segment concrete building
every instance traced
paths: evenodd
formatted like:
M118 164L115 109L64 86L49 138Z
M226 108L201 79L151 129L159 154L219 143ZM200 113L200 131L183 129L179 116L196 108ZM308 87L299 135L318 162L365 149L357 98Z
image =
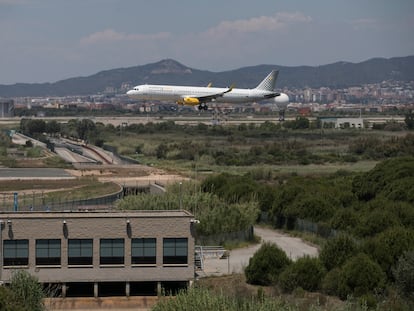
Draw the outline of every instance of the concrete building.
M332 124L334 128L339 128L344 129L348 128L363 129L364 127L364 122L363 118L345 118L327 117L323 117L321 118L320 119L322 128L327 127L333 127L329 125Z
M12 100L8 100L0 99L0 118L5 118L14 117L14 101Z
M192 233L193 215L186 211L133 211L127 212L112 211L108 212L28 212L0 213L0 251L0 280L5 283L10 282L14 269L25 269L45 285L52 285L62 297L90 297L156 295L163 290L167 292L186 287L194 280L194 238Z

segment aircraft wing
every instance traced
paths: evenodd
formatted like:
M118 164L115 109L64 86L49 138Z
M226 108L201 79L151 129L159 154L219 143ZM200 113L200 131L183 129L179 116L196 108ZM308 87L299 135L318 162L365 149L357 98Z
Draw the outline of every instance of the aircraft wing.
M219 97L221 97L225 94L231 92L233 88L233 85L226 90L222 92L209 95L201 96L193 96L189 95L184 97L188 98L192 98L196 99L201 103L203 103L211 101Z

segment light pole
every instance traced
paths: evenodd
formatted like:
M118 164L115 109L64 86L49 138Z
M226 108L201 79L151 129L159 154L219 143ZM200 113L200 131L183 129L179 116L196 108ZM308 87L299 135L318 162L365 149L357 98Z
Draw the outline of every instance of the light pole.
M181 192L182 182L179 182L179 205L181 211L182 209L182 194Z

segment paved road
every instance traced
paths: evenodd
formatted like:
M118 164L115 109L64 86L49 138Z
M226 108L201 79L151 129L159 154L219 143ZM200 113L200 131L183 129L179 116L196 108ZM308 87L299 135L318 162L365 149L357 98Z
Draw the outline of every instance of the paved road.
M261 244L259 244L244 248L232 250L228 259L206 259L204 262L204 273L199 274L202 276L220 275L232 273L242 273L244 269L248 264L250 259L256 251L260 248ZM310 245L299 238L289 236L274 230L265 228L255 227L255 234L261 237L261 242L271 242L276 244L283 250L284 250L290 259L295 260L306 255L313 256L318 256L318 249L315 247Z
M75 178L64 169L50 168L4 168L0 167L0 180L5 180L28 179L72 179Z

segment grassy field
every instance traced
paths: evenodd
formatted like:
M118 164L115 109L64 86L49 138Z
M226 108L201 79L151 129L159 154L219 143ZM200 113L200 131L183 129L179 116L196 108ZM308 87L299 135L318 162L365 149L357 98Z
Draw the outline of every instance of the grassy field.
M19 196L19 205L23 206L36 205L34 206L44 205L48 202L53 202L68 201L93 198L102 196L120 191L121 188L118 184L110 182L102 183L92 178L79 178L71 180L32 180L0 181L1 196L0 197L0 205L5 209L10 208L13 201L13 193L17 192Z
M216 172L226 172L234 174L244 174L258 169L268 171L273 175L296 174L327 174L334 173L339 170L354 172L366 171L372 169L378 161L373 159L357 158L347 162L341 159L349 154L349 145L353 140L363 137L375 137L381 139L388 139L391 134L371 131L360 132L350 131L339 132L335 130L325 131L321 137L318 131L309 130L298 133L284 133L283 138L275 137L270 138L227 135L220 135L214 136L208 133L204 135L198 132L172 132L135 134L130 132L124 132L123 136L115 135L106 135L105 143L117 148L119 153L137 159L140 163L164 169L176 173L180 173L192 177L199 177ZM296 163L287 158L283 163L276 164L254 163L247 165L233 165L217 162L213 156L218 151L234 153L236 157L248 153L251 148L260 148L274 144L282 144L287 144L299 146L309 154L326 159L318 163L311 163L304 165ZM203 156L196 155L193 159L181 159L180 155L186 147L190 149L195 148L205 148ZM170 146L165 158L157 158L156 149L161 143Z

